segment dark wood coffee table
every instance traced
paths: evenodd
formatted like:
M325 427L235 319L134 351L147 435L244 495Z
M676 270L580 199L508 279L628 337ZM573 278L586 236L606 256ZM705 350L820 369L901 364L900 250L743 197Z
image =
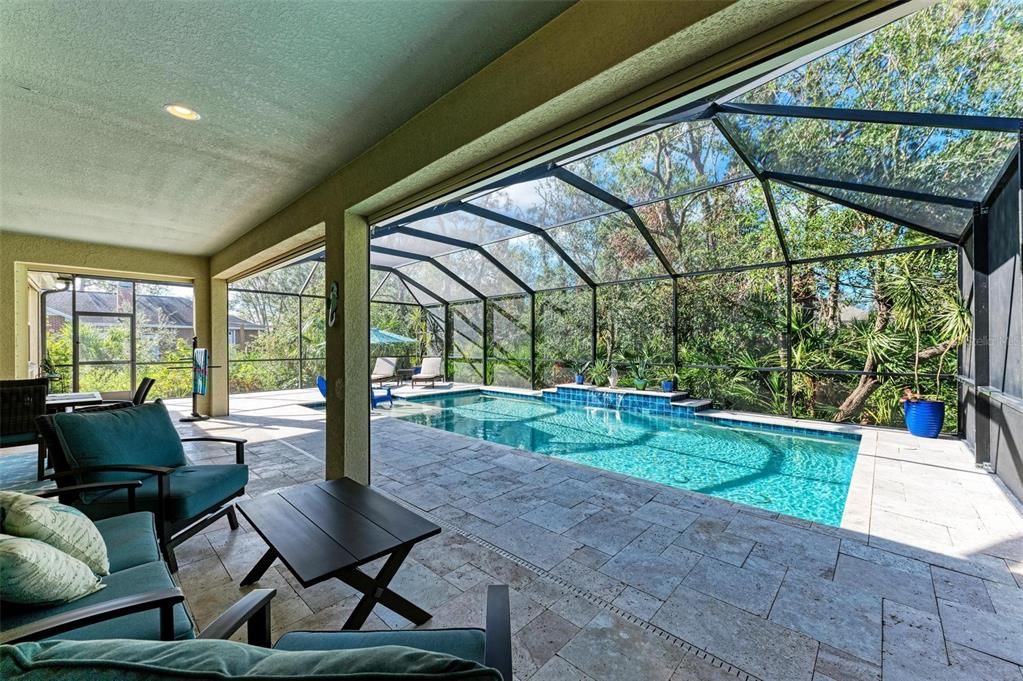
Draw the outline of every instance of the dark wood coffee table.
M331 578L339 579L364 594L342 629L360 629L377 602L417 624L425 623L431 615L387 587L415 544L440 532L441 528L375 491L348 478L303 484L238 503L237 507L270 548L240 583L244 586L257 581L278 557L305 588ZM384 556L389 556L378 574L373 578L361 571L358 567Z

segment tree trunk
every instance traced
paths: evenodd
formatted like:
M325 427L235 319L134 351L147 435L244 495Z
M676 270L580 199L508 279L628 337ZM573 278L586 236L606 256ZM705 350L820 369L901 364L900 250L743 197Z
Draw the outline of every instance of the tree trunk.
M877 376L861 376L856 387L843 402L833 417L833 421L838 422L847 420L859 412L869 398L882 383ZM955 341L948 341L922 350L916 355L916 360L922 362L939 356L953 347ZM864 371L875 371L873 358L868 357Z

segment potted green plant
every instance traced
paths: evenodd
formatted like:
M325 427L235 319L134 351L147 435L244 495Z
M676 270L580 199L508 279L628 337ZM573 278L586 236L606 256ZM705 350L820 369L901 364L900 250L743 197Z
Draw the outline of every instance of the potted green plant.
M605 360L595 360L589 370L589 377L594 386L599 386L609 379L610 371L610 364Z
M572 367L573 366L575 373L575 383L582 386L585 382L585 374L591 363L588 361L584 363L581 363L577 361L573 361Z
M674 366L673 365L662 369L660 376L661 388L663 392L669 393L674 391L675 383L679 378Z
M645 390L648 384L651 371L651 354L645 346L640 352L637 359L632 363L633 375L632 380L634 387L638 390Z
M967 304L957 292L949 292L933 281L921 280L908 260L902 265L890 288L893 305L893 316L898 327L911 333L914 340L913 371L914 385L904 388L901 396L907 428L912 434L933 439L939 435L944 424L945 404L941 397L941 377L944 361L949 352L957 349L968 339L972 329L972 319ZM934 357L938 358L935 374L936 391L935 395L924 395L920 389L920 362ZM921 348L924 334L930 334L936 342L928 348Z

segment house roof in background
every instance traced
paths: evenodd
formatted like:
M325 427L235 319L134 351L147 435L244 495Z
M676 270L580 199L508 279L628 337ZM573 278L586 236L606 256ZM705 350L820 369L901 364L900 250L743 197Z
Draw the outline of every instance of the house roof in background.
M193 303L191 299L179 296L159 295L137 295L136 300L136 311L142 325L148 320L164 319L164 326L175 328L193 328ZM116 292L77 291L75 295L78 312L105 312L114 311L116 307ZM72 301L71 295L51 295L47 297L47 314L70 318ZM228 328L263 329L262 325L252 322L233 314L228 314Z

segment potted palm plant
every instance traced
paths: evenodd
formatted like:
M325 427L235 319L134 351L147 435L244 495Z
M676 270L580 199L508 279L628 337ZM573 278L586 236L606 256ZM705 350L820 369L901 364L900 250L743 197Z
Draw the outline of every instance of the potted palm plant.
M638 390L645 390L649 381L650 363L648 355L644 350L633 364L633 373L632 380L634 387Z
M663 392L669 393L674 391L675 383L679 378L675 367L672 365L663 369L660 375L661 388Z
M575 383L582 386L585 382L585 374L591 363L588 361L584 363L581 363L577 361L573 361L573 367L575 374Z
M945 403L941 398L941 376L945 359L949 353L959 348L969 337L973 325L968 306L959 294L940 287L937 282L923 280L913 275L908 263L903 263L892 292L894 318L898 326L911 334L914 340L913 371L914 386L904 388L901 396L907 428L912 434L922 437L935 438L941 433L945 417ZM936 394L922 394L920 387L921 361L938 358L935 374ZM922 349L922 339L925 334L931 336L937 342Z

